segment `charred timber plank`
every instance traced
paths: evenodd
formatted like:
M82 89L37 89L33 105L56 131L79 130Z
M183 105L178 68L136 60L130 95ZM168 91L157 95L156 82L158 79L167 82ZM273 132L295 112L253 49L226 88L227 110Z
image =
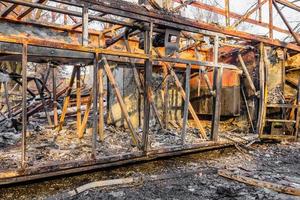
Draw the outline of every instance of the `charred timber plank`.
M218 173L220 176L233 180L243 183L253 186L271 189L272 190L282 193L298 196L300 196L300 188L296 188L282 185L260 180L247 177L246 176L236 175L231 172L227 170L219 170Z
M21 153L21 167L24 168L26 167L26 145L27 127L27 59L28 47L26 43L23 44L22 53L22 143L21 148L22 146Z
M168 86L169 76L167 67L164 64L163 67L163 73L164 79L162 87L163 88L162 92L163 102L163 120L164 128L167 129L168 127L169 109L169 88Z
M265 92L265 69L263 55L264 44L262 43L260 43L260 52L259 69L259 84L260 90L259 101L258 118L257 127L257 131L260 137L262 136L263 132L263 126L264 112L265 104L264 106Z
M53 98L53 108L54 118L53 116L54 120L54 127L56 128L58 125L58 112L57 105L58 107L57 97L58 99L57 90L56 80L57 74L57 70L56 66L52 66L52 85L53 83L52 87L53 87L52 91L53 95L52 94Z
M186 99L184 103L184 110L183 119L182 136L182 143L185 144L186 134L187 125L188 117L188 104L190 101L190 79L191 69L190 65L187 65L186 74L185 83Z
M81 126L81 69L79 65L74 67L76 67L76 103L77 111L76 109L77 117L77 131L79 131Z
M92 95L90 95L94 98L92 98L93 102L93 124L92 143L92 156L95 160L96 159L97 151L96 152L97 144L98 126L99 126L98 121L99 120L98 117L98 90L98 77L99 55L100 54L96 53L95 54L93 69L93 82ZM104 99L100 100L103 101L103 100Z
M89 22L89 14L88 12L89 10L85 5L82 9L82 45L84 46L88 46L89 42L88 24Z
M152 77L152 73L153 67L152 60L148 59L144 61L144 111L143 130L142 143L144 152L147 152L148 148L148 145L149 141L148 141L150 125L150 109L151 93ZM152 42L151 38L151 34L149 30L144 31L144 46L145 54L149 55L151 50L151 45L150 43Z
M98 124L99 134L100 141L104 141L104 93L103 76L103 68L100 64L98 71L99 90L99 120Z

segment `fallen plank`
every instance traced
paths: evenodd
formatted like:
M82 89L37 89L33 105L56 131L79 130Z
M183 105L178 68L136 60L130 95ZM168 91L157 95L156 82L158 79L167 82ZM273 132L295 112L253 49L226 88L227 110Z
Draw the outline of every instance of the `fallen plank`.
M218 173L220 176L233 180L243 183L253 186L257 187L261 187L265 188L278 192L292 195L296 196L300 196L300 188L296 188L282 185L265 181L263 181L247 177L239 175L236 175L231 172L227 170L219 170Z
M176 179L191 176L196 174L200 172L201 171L188 171L186 172L177 173L163 174L146 176L130 177L126 178L114 179L99 181L88 183L84 185L78 187L72 190L66 192L60 193L54 196L47 198L47 200L62 199L73 197L79 194L92 189L98 188L115 187L113 186L124 187L130 187L142 184L145 182L151 182L163 180Z

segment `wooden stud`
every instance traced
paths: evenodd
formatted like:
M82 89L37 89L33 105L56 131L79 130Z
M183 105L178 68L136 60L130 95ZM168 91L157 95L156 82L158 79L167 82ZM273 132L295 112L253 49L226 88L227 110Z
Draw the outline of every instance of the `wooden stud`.
M23 45L22 52L22 144L21 167L24 168L26 167L26 144L27 126L27 68L28 56L27 58L28 52L28 46L25 42Z
M186 72L185 85L186 99L184 103L183 119L182 136L182 141L183 145L185 143L186 133L188 117L188 106L190 99L190 82L191 66L189 65L187 65Z
M269 0L269 36L272 40L273 38L273 0Z
M89 20L88 7L84 6L82 9L82 45L84 46L88 46L89 42L89 38L88 27Z
M166 129L168 128L169 108L169 90L168 86L169 76L167 67L164 64L163 67L163 73L164 79L162 87L163 89L163 120L164 128Z
M52 88L53 98L53 104L54 120L54 127L57 127L58 125L58 111L57 104L58 106L57 97L57 87L56 82L57 74L57 70L56 66L52 66L52 82L53 90Z
M99 55L100 54L96 53L95 54L93 69L93 85L91 97L91 103L93 100L93 124L92 149L92 157L95 158L96 158L97 138L99 125L97 121L101 119L98 119L98 67L100 63L99 62ZM88 116L88 114L86 117L87 120ZM100 100L103 101L103 100L104 99Z
M93 88L90 92L90 97L87 103L86 109L84 114L82 122L80 128L78 132L78 137L81 139L82 138L87 125L87 122L90 114L91 108L93 97ZM94 150L93 146L94 148L94 141L93 139L92 147Z
M99 66L98 74L99 88L99 126L98 124L99 130L99 135L100 141L104 141L104 101L104 93L103 76L103 67L101 66Z
M79 65L77 66L76 67L76 104L77 110L76 108L77 120L77 131L79 131L81 126L81 70ZM78 136L79 138L79 135Z

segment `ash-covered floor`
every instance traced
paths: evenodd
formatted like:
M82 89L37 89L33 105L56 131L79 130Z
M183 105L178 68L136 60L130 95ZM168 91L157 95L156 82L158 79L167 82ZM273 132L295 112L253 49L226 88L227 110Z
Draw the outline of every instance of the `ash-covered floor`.
M53 197L57 197L67 191L73 190L82 185L95 181L132 177L143 177L152 175L175 174L174 178L156 181L146 181L140 185L121 187L91 189L73 197L67 199L133 199L218 199L280 199L300 199L299 197L278 193L268 189L249 186L238 182L221 177L217 173L219 169L228 169L232 170L236 173L248 176L257 179L300 188L300 143L280 143L274 144L253 145L251 150L241 152L235 148L230 148L171 158L138 164L125 166L76 176L66 177L18 186L1 188L0 191L0 199L45 199ZM193 172L186 175L186 172Z

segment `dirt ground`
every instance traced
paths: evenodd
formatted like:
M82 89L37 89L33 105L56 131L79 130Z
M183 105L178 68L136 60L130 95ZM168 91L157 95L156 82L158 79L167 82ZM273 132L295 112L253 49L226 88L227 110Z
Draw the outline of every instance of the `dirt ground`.
M39 182L10 187L0 188L0 199L44 199L56 197L60 194L74 189L82 185L95 181L121 178L132 177L145 177L151 175L156 175L173 174L174 178L156 181L146 181L141 185L110 188L98 188L89 190L75 196L68 198L56 198L59 199L77 199L81 200L98 199L183 199L270 199L300 199L299 197L282 194L263 188L257 188L250 186L231 180L220 177L217 172L220 169L229 169L241 174L257 179L269 181L271 182L300 188L300 143L282 143L278 144L274 144L252 145L253 150L242 152L234 148L230 148L195 154L176 157L138 164L125 166L86 174L60 178Z

